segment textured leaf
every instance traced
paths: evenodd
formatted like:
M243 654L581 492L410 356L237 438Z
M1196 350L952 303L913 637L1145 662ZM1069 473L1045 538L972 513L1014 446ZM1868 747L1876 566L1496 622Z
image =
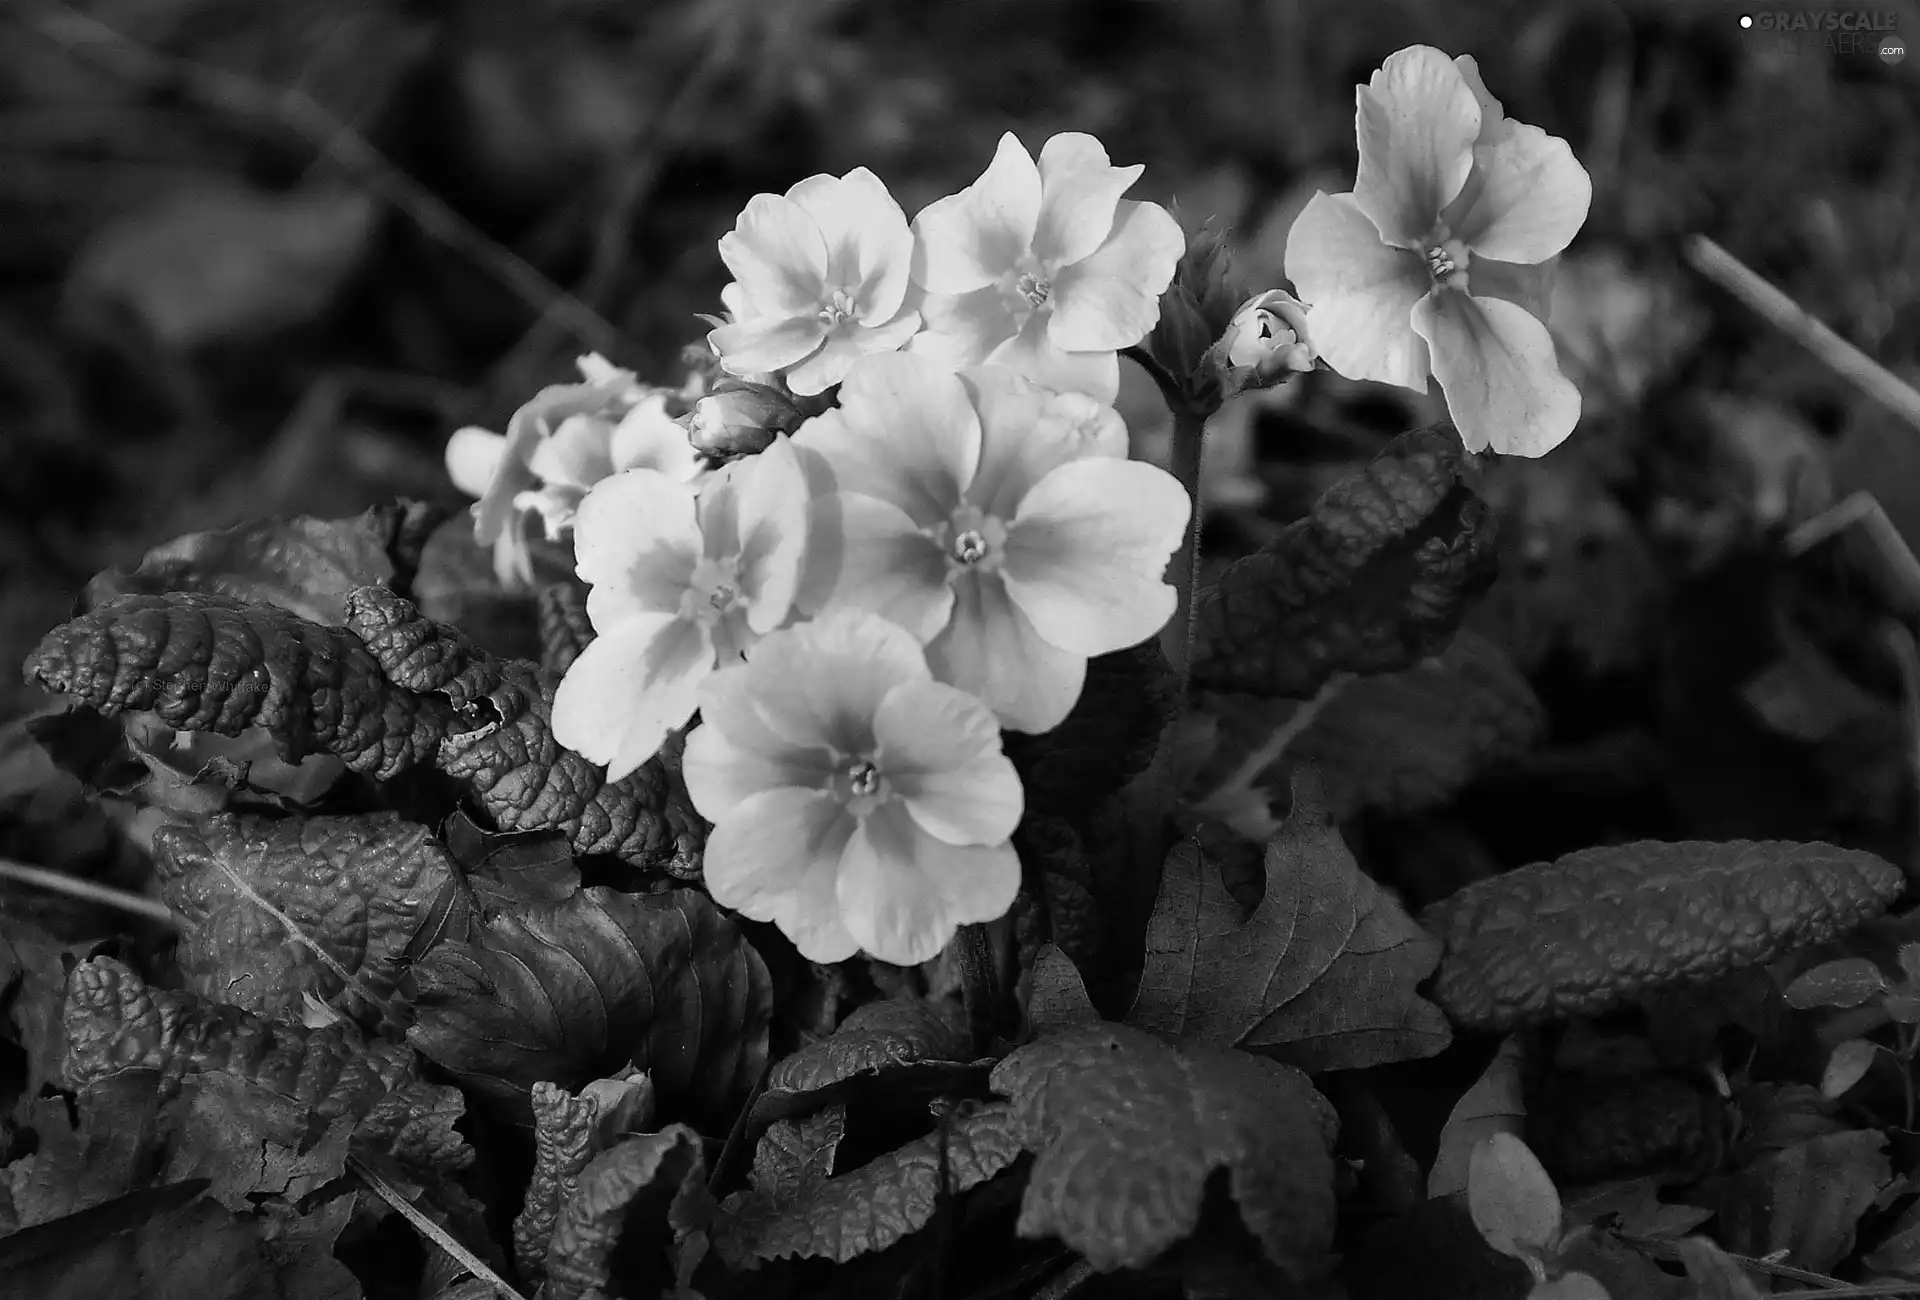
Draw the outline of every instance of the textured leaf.
M1156 637L1135 646L1089 659L1084 687L1072 711L1056 728L1041 734L1009 733L1005 738L1009 758L1014 762L1023 782L1028 816L1083 817L1146 768L1177 703L1178 681Z
M130 1070L155 1070L174 1085L185 1076L216 1070L264 1086L308 1105L322 1119L365 1114L383 1095L417 1078L417 1058L406 1046L388 1042L359 1042L357 1033L342 1023L316 1029L273 1021L196 994L148 988L136 973L109 957L80 962L69 975L65 1008L67 1083L77 1087Z
M472 1165L475 1154L455 1126L465 1113L465 1097L453 1086L421 1082L404 1083L380 1098L358 1123L353 1132L353 1150L363 1158L374 1157L390 1164L417 1182L445 1178Z
M150 1072L131 1072L79 1088L71 1122L66 1101L57 1097L33 1099L22 1114L35 1134L36 1150L0 1171L0 1187L9 1187L17 1227L29 1227L81 1211L148 1185L157 1173L163 1127L158 1090Z
M664 1258L669 1238L669 1206L687 1184L701 1182L706 1174L700 1135L683 1125L673 1125L661 1132L629 1137L594 1159L585 1169L553 1232L546 1263L545 1300L576 1300L599 1294L611 1285L611 1259L615 1246L625 1238L642 1233L659 1240L658 1254Z
M641 896L597 887L577 890L561 902L517 903L487 915L466 941L444 941L415 963L416 1020L408 1039L426 1055L484 1094L521 1110L533 1083L551 1081L571 1089L628 1064L649 1071L663 1099L671 1098L723 1112L755 1084L765 1063L772 994L767 968L734 923L703 894L686 889Z
M128 595L116 597L49 633L25 663L26 680L73 696L105 714L152 709L168 727L233 736L256 724L273 736L282 758L295 763L309 754L333 753L354 770L383 780L436 756L442 739L456 720L445 698L396 690L383 678L378 664L352 633L307 621L276 607L207 594Z
M1402 670L1443 647L1473 598L1493 580L1496 564L1494 514L1460 482L1461 447L1451 426L1443 424L1397 437L1361 474L1337 484L1316 502L1309 516L1290 525L1254 554L1234 563L1198 601L1193 680L1204 689L1307 699L1335 672L1378 673Z
M1816 1138L1765 1156L1723 1184L1716 1199L1716 1234L1729 1251L1760 1257L1781 1250L1796 1266L1824 1274L1852 1251L1857 1222L1893 1178L1884 1133L1858 1130Z
M342 970L377 1000L390 996L400 972L402 955L437 894L453 882L455 870L450 854L424 828L386 811L352 816L271 819L220 814L195 824L171 823L155 833L153 847L164 899L188 923L176 954L189 989L272 1018L299 1019L308 998L330 1002L345 991ZM289 921L310 944L290 937ZM323 961L309 944L322 948L332 962Z
M1014 842L1029 881L1037 881L1039 895L1044 904L1050 939L1077 962L1092 968L1101 956L1101 918L1094 890L1093 870L1073 823L1064 818L1027 814L1016 831Z
M302 517L250 521L228 529L186 535L147 552L134 570L109 569L95 576L87 585L83 605L90 609L121 595L132 593L200 592L221 595L247 602L272 604L317 624L344 625L346 594L360 586L375 585L406 586L415 566L431 511L420 504L374 507L351 519L326 520Z
M1886 992L1888 987L1885 977L1872 961L1856 957L1827 962L1805 972L1795 979L1785 991L1785 1000L1796 1009L1857 1007Z
M937 1093L979 1078L985 1071L973 1061L972 1039L959 1010L948 1002L902 997L867 1004L857 1009L829 1035L781 1059L769 1072L765 1087L753 1110L757 1124L841 1101L866 1087L894 1094L909 1088Z
M1421 921L1446 947L1432 995L1458 1025L1497 1032L1558 1017L1598 1014L1662 986L1698 983L1837 936L1884 911L1906 889L1903 872L1872 854L1817 842L1640 842L1577 852L1475 883L1426 909Z
M593 1158L610 1147L630 1129L646 1128L652 1114L652 1086L645 1074L624 1079L599 1081L576 1095L547 1082L534 1083L530 1095L534 1122L535 1160L522 1209L513 1224L514 1255L523 1275L537 1282L544 1277L547 1247L561 1212L577 1190L579 1178Z
M1299 1279L1319 1269L1331 1244L1334 1220L1333 1167L1329 1151L1336 1125L1331 1108L1297 1069L1234 1051L1173 1046L1142 1030L1107 1024L1064 1030L1014 1051L993 1070L992 1089L1012 1100L1017 1136L1036 1155L1017 1227L1023 1237L1056 1236L1102 1271L1144 1266L1197 1227L1207 1181L1220 1170L1244 1221L1273 1264Z
M1876 1273L1889 1274L1908 1279L1920 1278L1920 1200L1908 1206L1886 1231L1884 1237L1874 1249L1865 1253L1861 1261L1864 1267Z
M1088 994L1084 980L1072 960L1057 946L1045 943L1037 951L1031 973L1027 1007L1027 1022L1035 1034L1096 1022L1101 1019Z
M1525 1131L1526 1108L1524 1086L1525 1042L1517 1035L1505 1040L1481 1076L1453 1107L1440 1134L1438 1150L1427 1180L1428 1198L1439 1198L1467 1191L1471 1157L1481 1144L1500 1132L1518 1137Z
M1401 910L1396 900L1357 869L1336 828L1328 825L1309 777L1296 780L1293 814L1266 848L1266 895L1249 916L1234 901L1193 840L1181 843L1169 854L1149 934L1145 964L1130 1023L1182 1038L1257 1049L1310 1070L1351 1069L1436 1053L1451 1039L1443 1016L1414 992L1438 959L1437 945Z
M746 1269L766 1260L790 1257L822 1257L841 1264L859 1255L883 1250L930 1223L942 1193L959 1194L993 1177L1024 1153L1007 1103L962 1102L938 1130L837 1177L830 1177L834 1147L818 1140L829 1127L810 1117L799 1129L782 1120L762 1140L762 1150L772 1143L781 1154L764 1162L758 1153L752 1189L727 1197L715 1226L714 1247L730 1268Z
M692 808L678 775L678 749L663 753L618 782L607 782L606 769L559 745L552 735L551 712L560 677L523 660L498 660L452 628L422 617L413 605L383 588L368 586L348 600L348 625L361 637L391 683L429 699L444 699L474 726L448 730L435 758L438 767L462 786L502 831L562 830L579 854L608 853L683 877L697 876L706 825Z
M1520 1258L1543 1256L1552 1249L1560 1233L1562 1209L1558 1192L1540 1161L1519 1137L1509 1133L1493 1133L1476 1147L1470 1160L1467 1195L1470 1215L1488 1245L1498 1252Z
M216 1071L197 1074L187 1079L175 1104L175 1129L163 1178L171 1182L203 1177L211 1181L208 1195L231 1210L250 1210L252 1196L285 1196L293 1201L345 1174L355 1120L343 1114L324 1126L314 1124L311 1110L291 1097L234 1075Z
M569 581L544 585L538 592L538 610L541 666L550 672L564 675L596 635L587 613L585 588L581 583Z

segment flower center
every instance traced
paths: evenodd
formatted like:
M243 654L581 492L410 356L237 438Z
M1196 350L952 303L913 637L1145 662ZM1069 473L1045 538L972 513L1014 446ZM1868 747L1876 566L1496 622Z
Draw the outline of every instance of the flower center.
M972 565L986 555L990 549L989 544L979 531L970 529L958 534L954 539L950 552L953 558L963 565Z
M860 760L850 765L847 771L847 780L850 792L857 797L871 796L877 792L881 783L881 777L878 769L870 761Z
M1015 282L1015 291L1034 307L1041 306L1047 302L1051 293L1051 282L1030 272L1021 272Z
M702 557L695 565L688 587L681 596L680 613L682 617L709 623L717 622L740 603L738 557L719 559Z
M1445 238L1444 232L1436 232L1436 237L1426 246L1424 258L1431 277L1436 285L1447 285L1465 289L1466 269L1470 259L1465 246L1458 240Z
M832 328L853 317L855 313L852 297L845 289L834 289L828 302L817 314L817 318L825 327Z
M990 572L998 569L1002 561L1007 528L1002 521L969 504L962 504L947 522L928 532L942 548L949 558L949 579L965 572Z
M830 791L854 816L866 816L890 796L883 772L871 758L856 755L842 760L830 779Z

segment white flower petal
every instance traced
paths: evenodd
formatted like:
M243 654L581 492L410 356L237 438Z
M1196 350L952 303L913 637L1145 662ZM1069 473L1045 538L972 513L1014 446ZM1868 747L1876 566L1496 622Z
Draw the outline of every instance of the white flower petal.
M1003 134L991 165L972 185L923 209L914 220L913 281L931 293L962 294L983 287L1013 269L1032 244L1041 206L1042 182L1037 166L1012 132Z
M843 924L836 885L846 845L856 830L855 820L836 799L820 790L789 788L765 791L744 802L709 834L704 855L705 884L714 901L750 918L775 923L808 961L827 963L847 960L859 947Z
M1054 345L1069 352L1113 350L1134 345L1147 335L1159 319L1160 297L1169 284L1185 247L1185 236L1176 220L1164 209L1152 203L1122 202L1118 206L1110 236L1096 251L1060 271L1053 280L1049 337Z
M580 414L568 417L532 450L528 460L529 468L546 484L576 488L584 491L611 474L614 468L610 452L612 426L601 416Z
M741 462L749 467L739 485L738 505L739 561L738 575L749 626L756 633L767 633L787 620L799 583L810 521L807 479L789 439L782 434L758 454Z
M1455 234L1474 254L1505 262L1528 264L1542 262L1564 250L1586 220L1592 197L1591 180L1566 141L1533 126L1514 122L1496 143L1475 148L1476 195L1467 211L1456 218Z
M973 476L979 456L980 428L965 389L953 371L925 358L903 353L882 353L860 359L840 387L837 407L807 422L793 437L797 445L818 452L830 465L839 489L888 500L923 526L946 520Z
M449 439L445 451L445 461L449 475L456 488L468 496L482 497L499 471L505 454L506 440L503 435L478 427L469 426L458 429Z
M673 612L691 581L692 569L703 548L693 489L651 469L633 469L604 479L584 497L574 521L575 572L591 586L587 603L591 620L601 632L637 612Z
M1111 405L1119 393L1119 363L1117 351L1067 352L1049 340L1048 315L1042 311L1032 316L1022 330L993 350L986 359L989 365L1011 369L1041 386L1064 392L1077 392Z
M655 469L678 481L689 482L701 471L702 463L689 438L687 429L678 421L667 415L665 397L654 393L644 399L625 415L614 429L608 446L615 471L637 468Z
M712 644L703 625L670 615L641 613L597 635L567 671L555 695L552 714L554 739L608 769L608 780L618 780L638 769L659 750L670 732L686 724L696 708L700 683L714 668Z
M1446 54L1430 46L1415 45L1389 56L1367 85L1356 89L1356 130L1360 155L1353 199L1388 243L1414 248L1430 234L1443 209L1460 193L1473 166L1472 147L1481 127L1481 110L1462 72Z
M954 600L948 580L949 565L944 551L906 513L890 503L859 494L840 493L834 505L842 528L837 582L822 607L827 610L842 608L869 611L903 627L922 643L930 639L946 624Z
M886 324L871 328L853 323L843 324L828 334L819 350L791 368L786 375L788 385L795 394L806 396L816 395L842 382L861 356L897 351L916 335L920 324L918 314L906 314Z
M896 685L932 678L923 652L909 632L874 615L852 611L840 611L770 634L749 650L747 688L756 710L772 732L799 748L831 747L843 754L867 753L873 745L872 721L881 699Z
M825 746L799 747L772 731L752 701L750 670L742 664L717 670L702 683L698 701L702 723L689 734L682 759L683 778L695 809L711 823L723 822L746 799L765 790L792 786L825 789L833 769L833 758Z
M1383 243L1376 228L1350 196L1319 193L1310 200L1289 230L1284 270L1309 310L1307 319L1315 349L1336 372L1349 378L1386 382L1425 393L1430 366L1426 344L1412 326L1412 308L1432 287L1425 265L1416 254Z
M834 591L843 562L844 539L836 480L830 463L813 448L793 440L792 445L807 482L809 524L800 580L794 603L796 614L809 617L819 612Z
M1431 345L1434 374L1443 388L1450 413L1466 448L1532 457L1546 454L1570 435L1580 415L1580 391L1558 369L1552 339L1545 325L1515 304L1500 299L1473 297L1455 290L1432 294L1414 310L1414 323Z
M1047 731L1060 723L1071 710L1083 687L1087 657L1058 648L1041 637L1025 614L1011 600L1000 576L967 575L954 584L954 607L946 629L926 647L926 657L936 677L982 699L1007 729L1035 733Z
M967 370L961 376L977 409L983 433L980 462L966 499L987 514L1004 520L1012 518L1026 492L1056 466L1087 455L1126 458L1129 444L1125 422L1116 410L1082 393L1043 388L1010 368L991 366Z
M862 949L883 961L907 966L930 960L946 946L960 925L997 919L1010 908L1019 887L1020 863L1010 844L987 847L962 847L943 843L921 829L898 801L889 801L862 820L841 857L837 889L843 923Z
M868 325L881 325L898 313L908 287L914 240L904 213L880 178L863 166L839 178L820 174L797 183L787 195L814 219L828 250L827 284L852 293L857 319Z
M827 245L812 217L794 201L781 195L762 194L754 196L742 211L735 228L719 240L719 254L751 302L764 316L780 318L809 314L826 303Z
M909 343L909 350L956 369L980 364L1000 345L1020 332L1021 322L1012 309L1007 295L995 284L957 295L925 295L920 302L922 329Z
M789 317L763 317L718 327L708 333L707 340L728 372L738 377L776 371L802 361L818 348L826 336L827 327L813 315L797 315Z
M1114 228L1118 200L1144 173L1144 166L1115 167L1097 138L1082 133L1064 133L1053 136L1043 147L1037 164L1042 183L1042 200L1031 249L1042 267L1051 272L1086 258L1103 245Z
M731 282L722 288L720 296L723 307L730 320L736 322L765 314L762 310L755 306L743 286L735 282Z
M1005 577L1009 595L1050 643L1086 657L1137 644L1158 632L1173 612L1176 594L1163 580L1169 559L1184 537L1191 505L1185 489L1167 472L1142 462L1089 458L1053 469L1026 497L1007 534Z
M922 829L946 843L992 845L1006 841L1019 823L1025 803L1018 773L1002 751L999 723L991 710L976 697L944 683L924 682L897 686L882 699L874 722L878 764L890 786Z

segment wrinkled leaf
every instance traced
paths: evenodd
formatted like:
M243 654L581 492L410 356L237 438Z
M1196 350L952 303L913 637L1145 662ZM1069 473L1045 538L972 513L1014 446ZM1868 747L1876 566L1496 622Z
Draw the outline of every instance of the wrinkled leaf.
M1460 482L1461 448L1452 426L1443 424L1397 437L1361 474L1337 484L1318 500L1309 516L1290 525L1254 554L1234 563L1197 602L1198 637L1194 650L1193 681L1205 689L1301 699L1309 697L1335 672L1378 673L1402 670L1444 647L1470 603L1495 576L1495 522L1491 510Z
M973 1060L972 1041L960 1010L950 1003L909 996L870 1003L855 1010L834 1032L779 1061L768 1074L766 1086L754 1109L755 1122L762 1123L842 1101L867 1090L897 1095L905 1088L933 1095L980 1082L985 1066Z
M1264 1051L1309 1070L1352 1069L1439 1052L1451 1039L1445 1018L1414 992L1438 962L1439 946L1415 925L1390 895L1357 869L1336 828L1327 823L1314 783L1306 775L1296 781L1294 811L1265 852L1266 894L1250 916L1242 912L1192 840L1177 845L1168 857L1148 937L1145 965L1129 1023L1187 1039Z
M561 1212L576 1192L579 1178L591 1160L631 1132L647 1126L651 1119L652 1089L650 1080L629 1070L624 1078L595 1081L575 1095L550 1083L536 1082L529 1093L534 1123L534 1166L521 1210L512 1226L516 1261L524 1275L536 1281L544 1278L547 1246Z
M1037 880L1039 898L1044 902L1049 940L1090 970L1102 955L1101 917L1093 866L1072 821L1058 817L1027 814L1016 831L1014 841L1028 880Z
M1820 1086L1821 1094L1829 1100L1837 1099L1853 1088L1868 1072L1880 1050L1876 1045L1864 1039L1854 1038L1842 1042L1835 1047L1824 1068Z
M169 1182L201 1177L210 1180L209 1196L232 1211L251 1209L250 1198L257 1195L285 1196L293 1201L345 1174L355 1121L344 1115L323 1126L313 1123L312 1111L290 1097L229 1073L207 1072L189 1078L174 1105L174 1132L164 1176Z
M595 637L595 632L587 612L586 587L576 580L545 584L538 592L538 624L540 647L539 663L550 673L564 674Z
M1053 1030L1097 1022L1100 1017L1089 996L1083 979L1074 964L1061 949L1051 944L1043 944L1036 954L1030 977L1030 989L1027 1006L1027 1018L1030 1029L1036 1036Z
M218 815L195 824L173 823L156 832L153 845L163 897L188 924L177 953L189 989L270 1017L297 1019L308 997L329 1003L350 989L358 997L384 1003L396 986L404 951L438 893L455 879L449 852L424 828L388 811L350 816L272 819Z
M736 925L703 894L686 889L639 896L594 886L576 891L563 901L523 903L493 911L464 940L443 942L415 963L416 1021L407 1036L425 1055L492 1099L524 1112L528 1088L543 1080L571 1089L629 1064L650 1072L662 1097L723 1113L755 1084L765 1063L772 996L768 970Z
M1470 1162L1475 1151L1497 1133L1519 1137L1525 1129L1525 1042L1518 1036L1508 1036L1476 1083L1456 1102L1440 1134L1438 1151L1428 1177L1427 1192L1431 1199L1467 1191Z
M757 1154L753 1188L726 1199L713 1236L716 1250L729 1267L744 1270L766 1260L788 1257L822 1257L841 1264L859 1255L885 1249L931 1222L942 1192L958 1195L998 1174L1024 1153L1006 1103L962 1102L937 1130L837 1177L830 1177L834 1144L813 1140L813 1118L776 1143L784 1154L763 1164ZM782 1121L762 1139L763 1149L788 1122ZM786 1155L789 1144L799 1149Z
M990 1086L1013 1102L1017 1138L1036 1155L1017 1227L1023 1237L1056 1236L1100 1270L1141 1267L1195 1230L1208 1180L1221 1170L1243 1220L1273 1265L1300 1279L1318 1270L1332 1241L1334 1206L1330 1147L1336 1124L1331 1108L1298 1069L1245 1054L1197 1046L1177 1048L1144 1031L1104 1023L1061 1031L1013 1052L995 1067Z
M134 570L109 569L92 578L82 599L87 610L128 593L203 592L248 602L272 604L318 624L344 626L346 594L367 584L406 587L417 559L428 509L418 504L374 507L351 519L325 520L303 517L254 520L227 529L187 535L148 551Z
M1561 1228L1562 1207L1557 1190L1540 1161L1518 1136L1498 1131L1477 1145L1470 1160L1467 1194L1470 1215L1489 1246L1501 1253L1520 1258L1545 1256L1557 1241Z
M578 1185L555 1226L546 1261L547 1283L542 1293L547 1300L580 1300L590 1294L599 1294L611 1285L611 1260L615 1246L640 1234L658 1242L653 1259L635 1249L630 1257L655 1265L669 1279L665 1257L671 1239L670 1206L688 1185L704 1181L705 1163L699 1134L683 1125L674 1125L660 1132L629 1137L594 1159L581 1174Z
M1825 1007L1844 1008L1857 1007L1887 991L1887 981L1876 965L1864 958L1845 958L1820 965L1800 975L1786 989L1785 996L1790 1005L1802 1010Z
M1177 678L1166 660L1156 637L1141 644L1089 659L1084 686L1070 714L1056 727L1042 734L1008 733L1006 751L1021 775L1028 816L1083 817L1146 768L1177 703Z
M1718 1237L1729 1251L1758 1257L1784 1250L1796 1266L1825 1274L1852 1251L1857 1222L1893 1178L1884 1133L1857 1129L1816 1138L1762 1157L1722 1184L1715 1201Z

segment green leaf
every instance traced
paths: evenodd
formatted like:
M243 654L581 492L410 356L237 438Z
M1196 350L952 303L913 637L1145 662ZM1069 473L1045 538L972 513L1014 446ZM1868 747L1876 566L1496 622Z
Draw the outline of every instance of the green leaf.
M76 1123L69 1119L67 1103L59 1098L36 1098L26 1106L24 1116L37 1141L35 1150L0 1171L0 1186L9 1185L17 1227L29 1227L81 1211L147 1186L158 1172L157 1164L164 1132L157 1081L152 1072L137 1071L94 1082L80 1089L74 1103Z
M544 1300L577 1300L602 1293L612 1285L611 1263L615 1245L624 1245L630 1257L656 1274L654 1287L639 1289L635 1294L660 1294L675 1272L667 1267L667 1253L677 1234L670 1207L692 1187L704 1190L705 1162L699 1134L678 1123L656 1133L628 1137L593 1160L581 1174L577 1188L556 1224L547 1255Z
M1075 965L1061 949L1052 944L1043 944L1036 953L1033 966L1028 978L1027 1020L1031 1031L1036 1035L1079 1025L1095 1023L1101 1019L1089 996L1083 979Z
M1470 1160L1467 1194L1470 1215L1488 1245L1500 1253L1524 1259L1546 1257L1556 1244L1561 1231L1562 1208L1558 1192L1544 1167L1522 1139L1510 1133L1496 1132L1477 1145Z
M549 672L564 674L594 638L596 634L587 611L587 587L576 580L545 584L538 592L538 623L540 646L539 663Z
M1155 637L1141 644L1089 659L1084 686L1073 709L1058 726L1042 734L1009 733L1004 737L1008 755L1022 778L1028 817L1084 817L1148 766L1162 731L1176 710L1178 682Z
M650 1072L662 1097L724 1114L757 1082L766 1058L772 996L768 970L736 925L703 894L687 889L638 896L594 886L577 890L561 901L516 902L485 915L466 940L445 940L414 965L416 1019L408 1040L467 1085L517 1113L525 1113L528 1088L543 1080L571 1089L628 1064Z
M1724 1182L1714 1198L1718 1238L1729 1250L1758 1257L1784 1250L1797 1266L1824 1274L1852 1251L1857 1223L1892 1179L1886 1135L1876 1131L1855 1130L1816 1138L1762 1157Z
M722 1260L735 1269L752 1268L762 1261L788 1257L821 1257L839 1263L889 1247L930 1223L942 1193L960 1194L998 1174L1023 1154L1007 1103L961 1102L935 1131L837 1177L828 1177L845 1118L840 1107L829 1108L796 1127L783 1120L763 1136L750 1190L728 1197L714 1229L714 1245Z
M1141 1030L1104 1023L1061 1031L1014 1051L993 1070L991 1088L1012 1101L1017 1138L1036 1155L1017 1225L1022 1237L1056 1236L1100 1270L1141 1267L1195 1231L1209 1180L1221 1170L1242 1218L1272 1264L1298 1279L1312 1275L1323 1265L1335 1225L1331 1145L1336 1123L1331 1108L1298 1069L1242 1053L1201 1047L1177 1047Z
M1438 961L1438 948L1388 894L1357 868L1337 829L1327 823L1312 781L1296 781L1294 813L1266 848L1266 894L1249 916L1236 904L1192 840L1169 853L1149 933L1145 966L1129 1022L1180 1038L1260 1050L1309 1070L1354 1069L1439 1052L1451 1039L1444 1017L1414 991Z
M1338 671L1366 674L1398 671L1443 648L1471 602L1495 577L1495 516L1461 481L1462 449L1452 426L1443 424L1397 437L1361 474L1337 484L1316 502L1309 516L1290 525L1254 554L1234 563L1198 601L1193 680L1202 689L1308 699Z
M172 1142L163 1176L168 1182L203 1177L211 1181L208 1196L237 1213L251 1209L254 1196L282 1196L294 1201L344 1175L356 1121L343 1114L326 1125L316 1124L311 1110L289 1096L234 1075L216 1071L197 1074L187 1081L174 1107Z
M133 593L200 592L274 605L318 624L344 626L346 595L357 588L374 584L404 588L410 581L434 511L420 502L372 508L353 518L328 520L300 517L252 520L227 529L186 535L147 552L135 570L106 569L89 582L82 602L90 610L117 596Z
M1678 1252L1688 1278L1696 1287L1695 1300L1762 1300L1762 1293L1743 1267L1710 1239L1702 1237L1688 1237L1677 1243Z
M448 851L423 828L389 811L336 817L268 818L222 814L193 823L170 823L155 833L153 846L162 895L186 924L177 952L187 988L272 1018L299 1019L308 998L328 1003L351 991L348 1008L354 1015L385 1003L397 986L404 951L440 891L452 884L456 871Z
M1800 975L1785 989L1785 999L1797 1009L1857 1007L1886 992L1888 987L1885 977L1875 964L1864 958L1846 958L1822 964Z
M596 1081L576 1095L551 1083L535 1082L530 1091L535 1143L534 1168L512 1233L516 1261L523 1275L536 1282L544 1278L547 1248L557 1219L578 1188L578 1180L591 1160L631 1132L647 1127L654 1104L651 1079L628 1068L621 1078Z
M1437 1154L1429 1173L1427 1191L1429 1198L1444 1197L1467 1191L1473 1153L1498 1133L1520 1138L1524 1131L1527 1112L1525 1100L1525 1040L1518 1035L1507 1038L1479 1078L1454 1106L1441 1130Z
M1854 1038L1843 1041L1834 1048L1823 1071L1820 1087L1821 1095L1830 1100L1837 1099L1857 1085L1870 1069L1881 1048L1865 1039Z
M985 1072L984 1064L973 1060L972 1041L959 1008L950 1003L909 996L869 1003L855 1010L833 1033L785 1057L769 1071L765 1089L754 1107L755 1125L847 1100L870 1091L896 1096L909 1091L934 1096L979 1083Z

